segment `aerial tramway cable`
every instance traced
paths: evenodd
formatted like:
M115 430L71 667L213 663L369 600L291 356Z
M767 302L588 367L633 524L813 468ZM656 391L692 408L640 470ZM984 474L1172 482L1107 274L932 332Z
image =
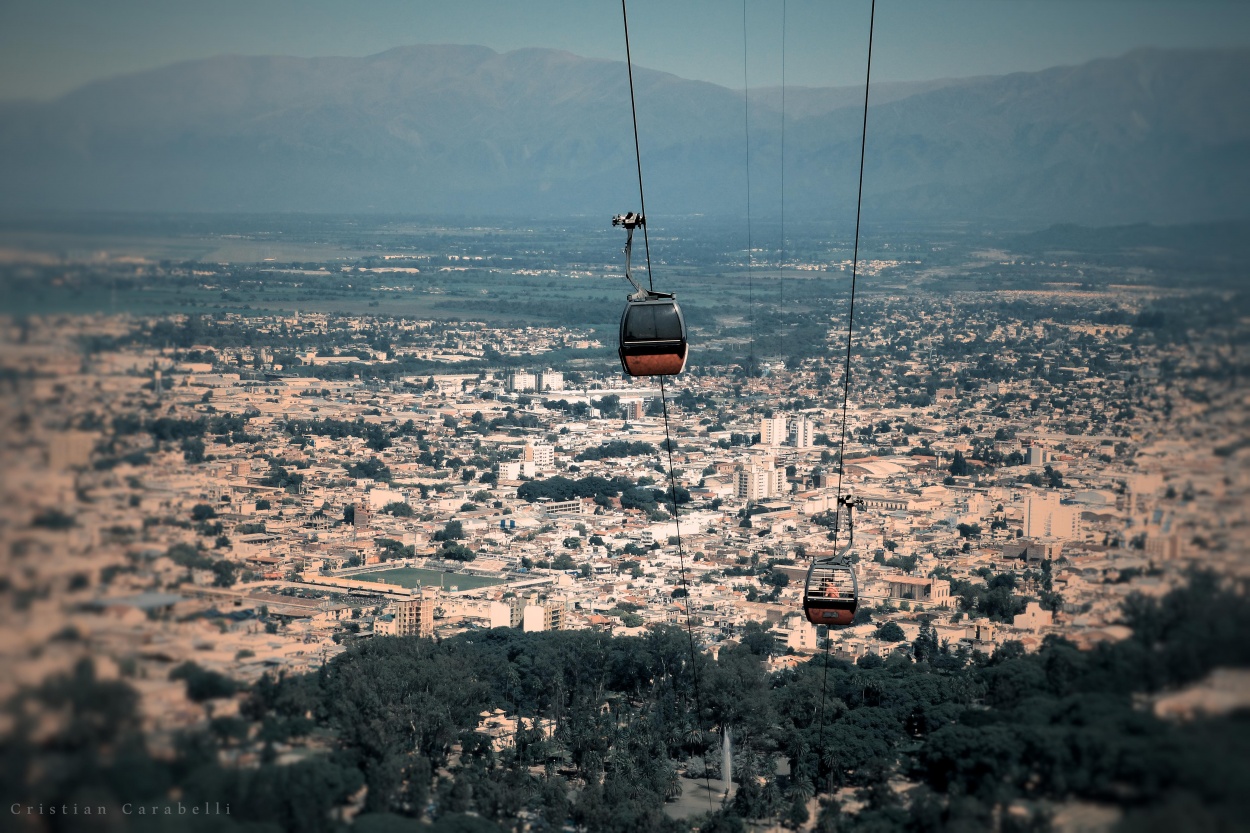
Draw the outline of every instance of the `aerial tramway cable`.
M781 95L780 118L780 242L778 262L779 294L779 311L784 317L785 291L785 265L786 247L785 224L785 202L786 198L785 181L786 73L786 42L787 12L785 0L782 1L781 52ZM780 338L781 354L785 357L785 327L780 330Z
M623 371L631 377L647 377L680 374L684 368L688 357L688 344L684 318L673 294L654 291L649 248L649 234L646 227L645 206L633 78L625 0L622 0L631 109L640 198L640 212L614 216L611 224L623 227L627 232L625 277L635 290L629 297L620 322L618 352ZM633 236L638 227L642 227L646 254L648 288L644 289L633 279L630 268Z
M756 325L752 267L753 263L753 249L751 219L751 194L749 104L748 55L748 33L747 0L743 0L742 12L743 26L744 128L744 138L745 152L744 156L746 195L746 227L747 249L746 267L748 282L748 301L751 337L749 345L749 364L754 366L756 338Z
M871 4L861 142L854 243L849 304L848 310L842 408L838 459L837 504L833 536L834 549L836 553L838 536L841 526L841 510L845 505L849 521L853 522L854 501L844 502L843 488L844 466L844 452L846 439L853 338L853 323L861 216L866 136L871 70L872 47L875 18L875 0ZM830 640L827 630L824 651L824 668L822 680L819 731L819 740L822 762L825 755L824 732Z
M702 715L698 665L692 623L689 588L684 558L684 548L681 536L676 474L673 462L672 443L664 375L659 375L662 409L665 431L665 448L667 453L671 500L676 533L681 583L683 594L696 711L695 723L696 729ZM645 203L631 56L630 51L626 0L621 0L628 74L640 202L645 253L649 287L653 292L653 284L649 246L645 221ZM705 767L705 785L708 793L709 811L715 811L710 781Z
M640 202L640 214L644 219L646 214L640 151L635 100L635 95L630 48L626 0L622 0L623 25L626 51L630 96L631 111ZM642 224L644 239L644 245L649 289L654 289L649 248L649 238L644 220Z

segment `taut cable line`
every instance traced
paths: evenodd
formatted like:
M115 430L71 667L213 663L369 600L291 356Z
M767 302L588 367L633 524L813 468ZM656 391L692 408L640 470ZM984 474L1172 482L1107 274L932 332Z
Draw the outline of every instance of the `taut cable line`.
M743 0L743 67L744 89L744 128L746 196L746 223L747 251L746 268L748 280L748 298L751 338L749 345L749 365L753 365L755 356L756 332L755 305L753 293L753 251L751 217L751 182L749 112L748 49L748 38L747 0Z
M635 99L635 92L629 41L628 18L626 7L626 0L622 0L622 9L630 95L631 110L640 201L640 215L646 217L645 201ZM648 276L649 288L654 291L647 229L644 223L643 228L645 256Z
M847 326L840 436L837 464L838 471L837 490L837 502L833 539L835 553L841 525L841 508L843 504L844 452L846 440L853 337L854 304L855 300L861 216L867 121L871 72L872 47L875 18L875 0L871 0L870 19L860 155L854 244ZM822 681L819 736L822 761L825 755L824 740L825 708L826 702L830 639L827 630L824 651L824 668ZM848 507L848 518L852 510Z
M684 547L681 537L676 473L673 462L673 445L664 379L662 374L659 379L670 485L670 494L675 525L680 569L679 573L683 595L696 712L694 724L697 729L702 717L701 696L699 682L699 668L692 624L689 587L684 559ZM631 108L639 189L641 215L646 216L642 171L632 66L632 59L630 54L626 0L621 1L625 37ZM652 269L645 221L643 226L649 286L653 291ZM705 768L705 786L708 794L709 812L715 812L715 806L709 776Z

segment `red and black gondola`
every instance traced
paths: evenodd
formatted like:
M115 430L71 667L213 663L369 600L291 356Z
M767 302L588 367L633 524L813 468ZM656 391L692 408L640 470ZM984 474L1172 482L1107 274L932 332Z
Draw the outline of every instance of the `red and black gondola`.
M678 305L671 295L649 292L645 298L638 300L631 298L622 314L619 337L619 356L625 373L633 377L642 377L679 374L684 369L688 354L688 344L684 318Z
M804 588L803 607L806 618L814 624L841 627L852 625L859 602L858 582L850 561L845 555L831 558L815 559L809 567Z
M673 295L642 288L631 275L631 259L633 235L636 229L646 227L645 217L640 213L630 212L613 218L613 225L624 228L628 234L625 249L625 277L636 290L628 298L620 323L618 353L624 372L631 377L647 377L680 374L684 369L688 355L687 332L684 317Z

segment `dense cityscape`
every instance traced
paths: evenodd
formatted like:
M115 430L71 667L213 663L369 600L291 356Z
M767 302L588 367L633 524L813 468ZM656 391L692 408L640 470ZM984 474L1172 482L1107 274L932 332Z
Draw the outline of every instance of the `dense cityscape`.
M158 285L179 310L116 314L39 311L3 320L4 450L4 695L32 745L59 732L57 704L133 691L133 728L154 760L186 762L191 737L224 773L331 761L356 775L313 790L325 814L303 819L251 800L252 819L312 829L384 812L470 826L476 816L518 829L618 829L690 823L865 830L889 813L994 820L1003 829L1108 827L1147 799L1084 784L1041 786L1026 764L1017 790L960 788L923 742L946 724L981 725L941 708L1015 707L1023 695L1003 695L1004 668L1051 669L1060 651L1107 659L1135 644L1148 611L1183 603L1223 611L1247 577L1246 346L1240 294L1179 286L1173 274L1131 277L1095 257L1064 262L992 252L959 271L914 251L869 261L877 289L857 303L846 426L843 422L846 264L836 257L788 262L790 300L744 298L740 274L717 306L696 307L689 369L661 385L620 374L605 285L580 312L560 302L562 291L613 273L574 261L535 271L541 252L518 252L515 264L491 241L440 252L256 268L149 260L8 264L7 287L38 286L60 300L122 282L123 304ZM440 679L440 696L411 708L449 710L447 729L391 728L376 766L340 711L394 715L387 693L314 705L307 687L383 664L412 638L449 664L496 643L506 658L470 664L475 679ZM1176 727L1250 707L1246 675L1224 651L1228 621L1183 674L1122 682L1126 713ZM570 659L616 643L673 651L681 666L641 672L645 687L531 680L545 651ZM800 606L809 561L849 547L863 598L852 627L827 631L807 623ZM877 676L923 673L957 688L903 711L893 741L857 740L830 757L825 733L876 732L895 695ZM789 725L721 705L724 674L737 674L737 708L766 691L807 691L806 716ZM661 800L632 821L608 788L615 778L650 783L631 768L646 757L667 762L654 787ZM502 283L530 280L524 322L471 314ZM391 313L391 297L465 298L453 315ZM653 747L621 730L632 713L637 724L691 733ZM302 306L271 294L319 287L330 300ZM843 491L863 500L851 526L835 508ZM921 791L947 788L976 805L936 804ZM481 779L512 783L518 798L488 797ZM698 268L681 262L687 295L698 295ZM992 269L994 284L966 285Z
M0 831L39 833L1222 833L1250 827L1250 142L1250 4L1156 0L1148 4L894 0L701 2L178 3L15 0L0 7Z

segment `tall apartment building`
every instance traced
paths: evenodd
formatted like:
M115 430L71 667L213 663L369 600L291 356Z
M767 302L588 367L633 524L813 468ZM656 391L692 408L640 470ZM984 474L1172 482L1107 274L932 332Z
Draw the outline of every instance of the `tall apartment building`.
M1048 539L1070 539L1079 538L1081 533L1080 516L1080 506L1064 506L1060 501L1059 495L1052 492L1048 494L1029 495L1025 500L1024 533L1025 538Z
M565 385L562 372L546 369L539 374L538 381L539 388L544 391L561 391L565 389Z
M527 371L517 371L508 376L508 389L514 392L535 390L537 385L536 377L531 373Z
M764 417L761 421L760 434L760 444L767 446L779 446L785 444L798 448L810 448L814 446L815 426L813 422L805 417L799 415L789 422L785 416Z
M794 447L804 449L814 447L815 425L813 421L802 416L795 417L790 434L791 443Z
M540 443L527 443L524 450L523 461L532 464L532 468L537 472L553 470L555 466L554 457L554 447L548 444Z
M536 591L524 596L516 596L509 600L509 625L514 628L518 627L527 632L549 631L566 629L567 623L567 600L560 598L552 598L542 599Z
M567 621L568 603L563 598L547 599L543 604L544 616L544 630L550 631L561 630L567 628Z
M433 614L438 598L438 588L422 588L418 596L397 601L395 605L395 633L400 636L415 636L427 638L433 636Z
M735 473L738 497L751 501L760 501L774 496L780 492L780 476L771 459L753 459L745 468Z
M646 408L643 400L629 400L622 403L626 410L627 419L634 420L643 419L646 415Z
M761 445L778 446L782 444L788 439L787 424L786 417L766 417L761 420Z

